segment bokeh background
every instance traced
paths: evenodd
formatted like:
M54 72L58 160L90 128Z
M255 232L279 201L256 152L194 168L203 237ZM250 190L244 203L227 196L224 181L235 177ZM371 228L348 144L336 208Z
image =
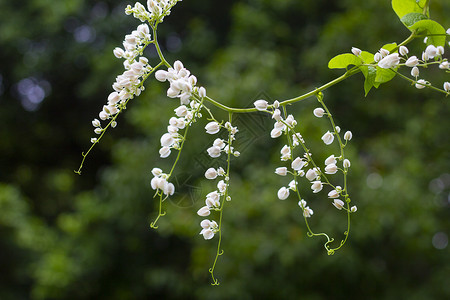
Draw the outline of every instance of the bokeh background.
M223 250L216 270L221 286L211 287L208 270L215 255L216 239L207 242L199 235L201 218L195 213L204 203L204 196L215 188L202 177L206 167L219 163L205 157L205 150L215 137L204 135L204 119L193 128L174 178L177 192L173 198L165 203L166 216L160 220L158 230L149 229L149 223L156 215L156 205L150 185L151 169L156 166L167 170L175 157L163 160L158 157L159 140L178 102L164 96L167 85L148 79L145 93L130 103L117 128L110 131L87 159L81 177L74 173L94 134L91 122L106 100L116 75L122 72L122 64L111 52L140 22L123 12L128 2L118 1L54 0L0 0L0 299L450 299L449 211L450 175L449 102L443 95L427 90L417 90L401 79L395 79L364 97L363 77L359 74L325 92L325 100L343 131L352 130L354 137L347 150L352 163L349 192L353 201L359 208L353 219L350 238L345 247L332 256L327 256L321 239L308 239L298 203L293 197L283 202L277 199L276 190L289 181L272 173L280 165L278 153L284 141L270 139L271 119L258 114L243 116L237 121L242 134L235 146L243 155L232 162L231 189L232 201L225 206L223 232ZM186 0L179 3L160 27L161 43L170 62L179 59L195 74L210 96L232 106L247 107L256 99L281 100L297 96L340 75L341 71L327 69L327 60L355 46L375 53L385 43L403 40L409 35L386 1L265 0L217 1ZM319 136L328 129L326 121L312 116L317 101L309 99L290 108L315 156L324 160L333 148L324 148ZM310 222L314 229L328 231L339 241L345 228L345 215L332 207L325 195L313 196L306 192L305 197L315 212ZM450 2L431 0L431 17L449 28ZM440 86L450 77L436 68L431 68L422 76ZM424 47L420 40L409 45L411 52L419 55ZM150 50L145 54L154 62L156 53Z

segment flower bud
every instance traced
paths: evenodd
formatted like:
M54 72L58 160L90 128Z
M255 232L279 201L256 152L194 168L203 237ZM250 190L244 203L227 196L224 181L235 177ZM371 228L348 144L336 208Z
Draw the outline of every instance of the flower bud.
M344 202L342 200L336 199L335 199L332 204L338 209L341 210L344 206Z
M428 58L429 59L433 59L434 57L439 55L438 49L433 45L429 45L425 50L426 55Z
M171 152L170 148L168 147L162 147L159 151L160 156L161 158L165 158L169 156Z
M400 61L399 55L398 53L394 53L385 57L381 60L378 62L378 66L384 69L389 69L394 67L398 65Z
M170 133L165 133L160 139L161 146L164 147L168 147L172 146L175 142L175 140Z
M329 156L325 161L325 165L336 164L337 161L335 156L333 155Z
M377 62L378 62L383 58L381 54L378 52L376 53L375 53L374 57L374 61Z
M334 189L335 190L333 190L328 193L328 197L331 198L338 198L339 196L339 195L338 191Z
M100 127L101 124L99 120L98 119L94 119L92 122L92 125L95 127Z
M421 79L419 79L415 85L416 88L418 89L422 89L426 87L427 84L428 86L428 84L425 80Z
M336 165L334 164L330 164L325 167L325 173L328 174L334 174L336 173L338 169Z
M275 173L278 175L282 176L286 176L287 174L287 168L285 167L278 167L277 169L276 167Z
M417 57L416 56L413 56L409 57L405 63L406 66L409 67L414 67L419 64L419 61Z
M122 58L125 53L123 49L118 47L116 47L113 51L114 56L117 58Z
M334 140L334 136L331 132L327 131L322 137L323 138L321 138L326 145L330 145L333 141Z
M296 170L297 171L301 170L304 166L307 163L300 158L298 156L292 163L291 165L292 169Z
M209 215L210 215L210 211L208 207L209 206L204 206L200 208L197 212L198 215L204 217L205 217Z
M352 138L352 133L351 131L347 131L344 135L344 139L347 141L350 141Z
M158 168L153 168L151 172L153 176L156 176L154 177L161 175L163 173L162 169Z
M214 168L210 168L206 170L205 175L206 178L211 180L216 178L218 174L216 170Z
M217 122L213 121L214 122L209 122L205 127L207 133L210 134L215 134L219 132L220 130L220 126Z
M275 109L272 115L272 118L276 120L276 121L280 121L282 119L281 117L281 113L279 109Z
M350 160L346 159L344 159L343 164L344 169L345 168L349 168L351 165Z
M313 181L312 184L311 188L313 191L313 193L317 193L321 191L323 187L322 183L320 182L322 181Z
M219 157L221 153L221 149L220 148L216 146L213 146L207 149L207 151L209 156L213 158L215 158Z
M360 56L361 54L361 50L359 48L353 47L352 46L351 52L356 56Z
M202 98L206 97L206 89L204 87L200 87L198 91L200 97Z
M325 114L325 112L323 108L317 108L315 109L314 109L313 113L316 117L320 118L321 117Z
M310 181L311 181L317 178L318 176L318 172L316 168L312 168L314 169L309 169L306 174L306 178Z
M388 56L390 52L387 50L382 48L379 50L379 54L380 53L382 57L384 57Z
M408 51L407 47L403 46L401 46L400 45L399 50L400 55L404 56L408 54L409 53L409 49Z
M262 111L266 110L268 106L268 102L265 100L256 100L254 103L255 108L260 111Z
M450 92L450 82L445 82L443 85L443 87L446 92Z
M413 67L411 70L411 74L412 76L417 78L418 77L420 72L419 71L418 67L414 66L416 67Z
M350 210L352 211L350 212L356 212L357 211L357 207L356 206L352 206Z
M282 187L278 190L277 195L280 200L284 200L288 198L289 194L289 189L286 188L286 187Z

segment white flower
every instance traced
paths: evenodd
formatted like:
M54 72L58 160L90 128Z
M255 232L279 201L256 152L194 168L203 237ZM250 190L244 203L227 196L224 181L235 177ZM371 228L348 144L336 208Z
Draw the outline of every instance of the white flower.
M313 210L308 207L305 207L303 211L303 216L306 217L311 217L313 214Z
M450 29L449 27L446 31L446 34L449 35L450 35Z
M444 90L447 92L449 92L450 90L450 82L445 82L443 85Z
M224 140L223 140L219 138L218 138L213 142L213 146L216 146L220 148L221 149L222 149L226 146Z
M175 140L170 133L166 133L161 137L160 142L162 147L168 147L172 146L175 142Z
M311 169L309 169L306 174L306 178L310 181L311 181L317 178L319 174L318 170L315 168Z
M90 142L91 140L91 143L96 143L97 142L97 138L91 138Z
M125 53L126 52L122 49L118 47L116 47L113 51L114 56L117 58L122 58Z
M348 168L352 165L351 164L350 160L346 159L344 159L343 164L343 165L344 168Z
M212 225L210 220L206 219L204 220L202 220L200 224L201 227L205 229L207 229L211 227Z
M207 240L212 239L214 237L214 233L213 230L208 228L209 229L201 229L203 230L199 233L202 235L203 235L204 239Z
M287 168L285 167L278 167L277 169L276 167L275 173L278 175L282 176L286 176L287 174Z
M101 134L103 130L100 128L95 128L94 131L96 134Z
M296 170L297 171L301 170L304 166L307 163L300 158L298 156L292 163L291 165L292 169Z
M360 56L361 54L361 50L359 48L353 47L352 46L351 52L356 56Z
M159 153L161 158L165 158L169 156L171 152L170 148L165 146L163 147L159 150Z
M419 79L415 85L416 88L418 89L422 89L426 87L426 85L428 85L427 81L423 80L424 79Z
M182 106L177 107L174 111L177 116L180 117L185 117L187 115L188 111L187 107L184 105L180 105Z
M303 199L299 201L298 204L301 208L305 208L307 203L307 202Z
M356 212L357 211L357 207L356 206L352 206L350 210L352 211L350 212Z
M381 54L378 52L376 53L375 53L374 57L374 61L377 62L378 62L383 58Z
M330 155L325 161L325 165L334 164L336 164L337 161L335 156L334 155Z
M416 67L413 67L411 70L411 74L412 76L417 78L418 77L420 72L419 71L418 67L414 66Z
M293 115L288 115L288 116L285 121L289 126L294 127L296 124L297 126L297 122L294 118Z
M325 114L325 110L322 108L316 108L313 110L313 114L317 117L319 118L321 117Z
M338 209L341 210L344 206L344 202L342 200L336 199L335 199L332 204Z
M336 173L338 169L336 165L334 164L330 164L325 167L325 173L328 174L334 174Z
M312 184L311 188L313 191L313 193L317 193L321 191L323 187L322 183L320 182L322 181L315 181L311 182Z
M286 188L286 187L282 187L278 190L277 195L280 200L284 200L288 198L289 194L289 189Z
M419 63L419 61L417 57L416 56L412 56L410 57L409 57L405 63L406 66L410 67L414 67L418 65Z
M164 185L163 189L162 189L164 194L169 196L174 194L175 188L173 184L166 181Z
M275 109L272 115L272 118L276 120L276 121L280 121L282 119L281 116L281 111L279 109Z
M443 61L439 66L439 68L444 70L449 69L450 69L450 65L448 61Z
M224 193L226 191L227 185L223 180L220 180L217 185L219 192Z
M217 122L213 121L211 122L209 122L205 127L207 133L210 134L215 134L219 132L220 130L220 126Z
M208 206L204 206L200 208L197 212L198 215L204 217L210 215L210 210Z
M213 146L207 149L208 155L212 157L212 158L216 158L220 156L221 152L221 149L217 146Z
M276 138L280 136L281 136L282 132L282 130L275 128L273 130L272 128L271 134L270 132L271 138Z
M409 53L409 49L408 51L407 47L403 46L401 46L400 45L399 50L400 55L404 56L408 54Z
M206 89L204 87L200 87L198 91L200 97L202 98L206 97Z
M426 57L429 59L433 59L434 57L439 55L439 51L434 45L430 45L425 49Z
M394 53L385 57L381 60L378 62L378 66L382 68L387 69L394 67L398 65L400 61L399 55L398 53Z
M350 131L346 131L344 135L344 139L347 141L350 141L352 138L352 132Z
M100 121L98 119L94 119L92 122L92 125L95 127L100 127L101 125Z
M265 100L256 100L254 103L255 108L260 111L262 111L266 110L268 106L268 102Z
M291 180L289 184L289 189L290 189L294 191L296 191L296 188L298 184L299 183L294 180Z
M109 105L113 105L117 104L120 100L120 98L119 93L115 92L111 92L108 97L108 103Z
M168 72L164 70L159 70L155 72L155 77L158 81L163 82L165 82L166 81L168 76Z
M153 168L151 172L155 177L159 176L163 174L163 171L159 168Z
M334 189L328 193L328 197L331 198L338 198L339 196L339 192L335 189Z
M387 57L385 56L389 55L390 52L387 50L382 48L379 50L379 54L380 53L382 57Z
M329 131L328 131L321 137L323 138L321 138L326 145L330 145L333 141L334 139L334 135Z
M205 175L206 178L211 180L216 178L218 174L218 173L214 168L210 168L206 170Z

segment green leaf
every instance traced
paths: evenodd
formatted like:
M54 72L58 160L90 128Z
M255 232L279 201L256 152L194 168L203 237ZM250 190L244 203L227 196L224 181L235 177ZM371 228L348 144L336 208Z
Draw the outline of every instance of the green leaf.
M393 79L396 75L397 74L393 71L394 70L381 68L377 66L376 68L376 72L375 83L378 83L378 87L379 85L380 84L385 83Z
M402 17L401 20L404 24L405 26L409 27L421 20L425 20L429 18L421 13L409 13Z
M365 92L365 96L366 96L374 85L375 84L376 72L376 68L372 66L361 66L360 69L361 71L365 77L364 88Z
M362 51L361 53L361 57L363 61L363 63L369 64L374 62L374 54L371 53L366 51Z
M360 58L354 55L349 53L344 53L346 54L341 54L334 57L329 61L328 66L331 69L335 69L346 68L350 65L354 65L359 66L362 62Z
M425 32L426 35L430 35L428 38L427 43L428 45L441 46L445 46L446 38L446 30L438 23L432 20L422 20L415 22L412 26L408 27L411 31L412 31L416 30Z
M426 2L426 0L422 0L418 1L414 0L392 0L392 7L395 12L401 20L405 15L412 13L422 13L423 15L423 9ZM427 17L429 17L429 13L427 9Z

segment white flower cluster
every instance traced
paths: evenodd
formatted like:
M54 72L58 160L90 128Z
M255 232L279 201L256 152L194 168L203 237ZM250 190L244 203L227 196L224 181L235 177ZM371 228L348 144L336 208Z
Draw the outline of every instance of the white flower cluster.
M450 65L447 59L443 59L444 47L440 46L428 45L422 53L421 60L416 56L408 56L409 51L407 47L403 45L398 48L398 53L391 53L387 50L382 48L374 55L374 60L377 64L377 66L384 69L397 68L403 59L404 65L411 68L411 76L415 78L415 87L419 90L431 85L429 82L423 79L418 79L420 74L419 67L422 66L426 67L428 63L432 60L439 63L439 68L446 71L450 71ZM443 86L444 92L450 93L450 82L444 82ZM352 53L357 56L361 56L361 50L352 46ZM428 40L426 38L424 42Z
M218 177L224 177L224 179L220 180L217 185L217 189L207 194L205 202L205 206L201 207L197 212L198 215L204 217L209 216L212 210L221 211L221 204L220 199L226 197L224 200L231 201L231 197L227 193L229 182L229 178L222 166L217 169L211 167L205 171L205 177L210 180L214 180ZM238 128L233 126L230 122L226 122L224 126L221 125L215 121L210 121L205 127L206 132L209 134L215 134L219 132L222 126L223 127L228 130L229 136L228 141L218 138L214 141L213 146L207 150L208 154L213 158L217 158L224 152L229 155L239 156L239 152L234 150L231 144L235 139L235 135L238 131ZM201 224L202 229L200 233L206 239L211 239L220 229L215 221L203 220ZM205 227L206 223L209 225Z
M168 177L169 177L168 174L163 173L163 171L159 168L153 168L152 171L151 171L154 177L151 180L151 185L152 189L157 190L157 192L161 191L164 195L169 196L173 195L175 191L175 188L173 184L167 181Z
M133 8L130 4L126 7L125 12L128 15L133 14L133 16L143 22L147 21L152 22L159 21L157 22L162 22L164 17L170 14L170 10L177 2L183 0L148 0L147 3L148 12L146 9L140 2L136 2Z
M218 138L213 142L213 145L207 149L207 152L210 157L215 158L220 157L222 152L227 153L233 154L236 158L240 155L239 151L235 151L233 147L227 143L228 142L222 139ZM237 127L232 126L230 122L226 122L224 126L215 121L210 121L205 127L206 133L211 134L215 134L219 132L222 126L223 127L228 130L230 136L231 142L235 140L235 134L239 131Z
M142 23L131 34L126 35L123 43L124 49L116 47L113 52L116 57L125 59L124 64L125 71L116 77L116 80L112 86L114 90L108 97L107 101L107 105L104 105L102 110L99 114L100 120L105 120L113 118L120 110L124 108L128 100L140 95L144 89L141 78L146 78L148 73L152 71L152 67L148 63L148 59L143 56L139 57L140 50L149 43L151 38L148 25ZM91 122L95 128L94 131L96 134L100 134L104 131L99 120L95 119ZM116 121L112 121L110 126L114 128L117 124ZM98 140L94 138L90 141L94 143Z
M177 60L174 64L174 68L170 68L166 71L164 70L159 70L155 73L155 77L158 81L162 82L169 81L170 85L169 89L167 91L167 96L171 98L179 98L181 103L181 104L188 105L193 95L197 95L198 97L202 98L206 97L206 89L203 87L197 87L197 78L193 75L191 75L189 70L188 70L183 66L182 62Z

